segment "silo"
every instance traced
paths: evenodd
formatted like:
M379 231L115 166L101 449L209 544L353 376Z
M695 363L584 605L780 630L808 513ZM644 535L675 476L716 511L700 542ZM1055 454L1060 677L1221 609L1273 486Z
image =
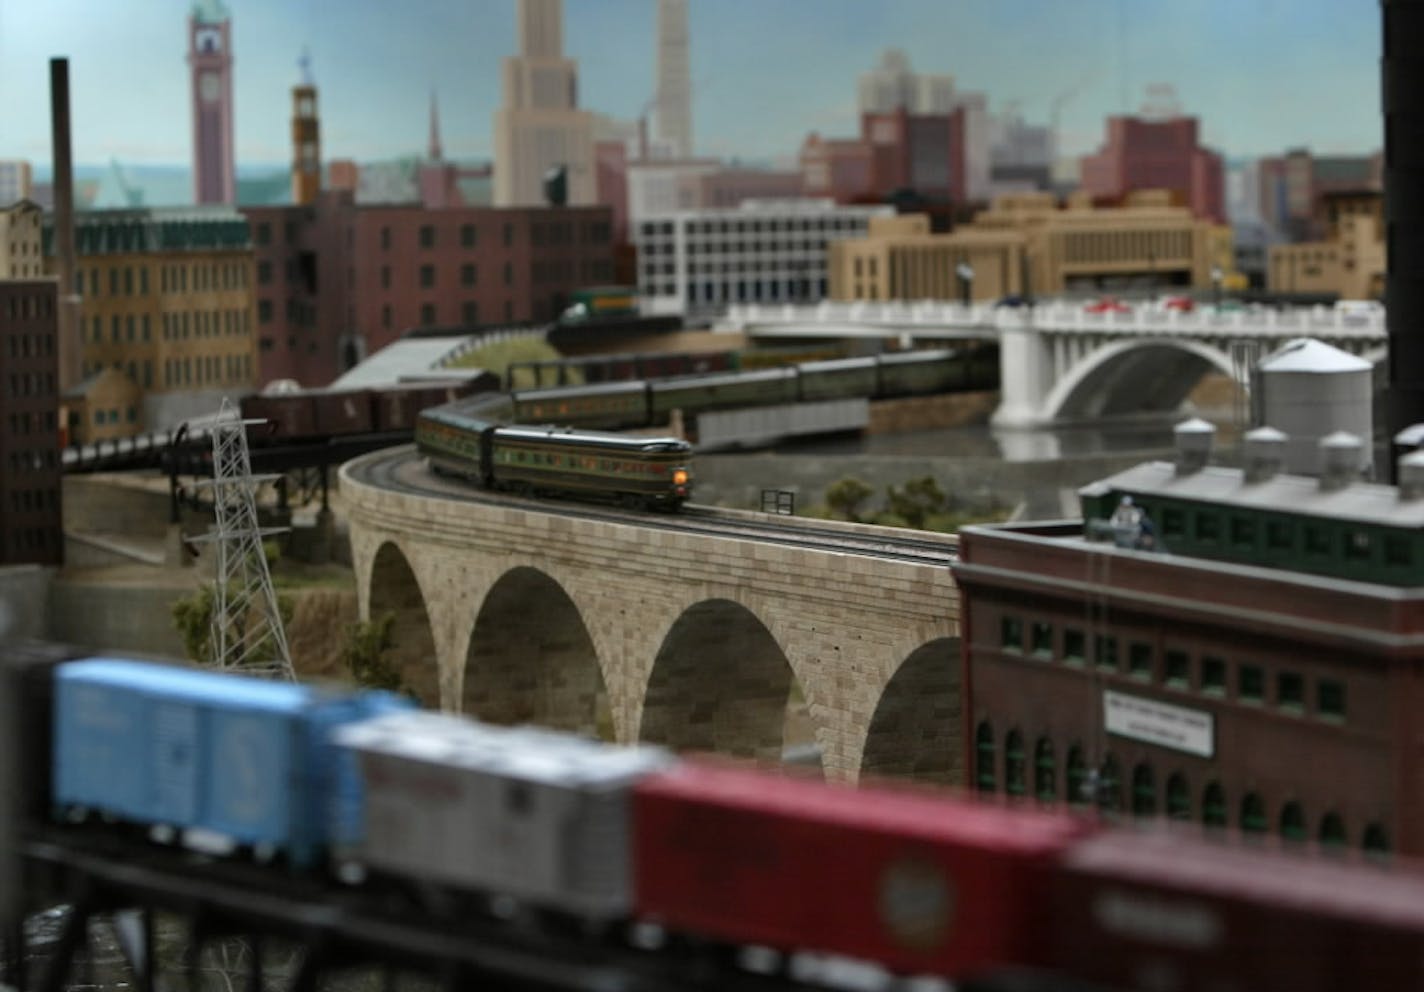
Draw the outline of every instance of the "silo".
M1319 440L1339 430L1366 438L1373 437L1372 367L1368 361L1314 339L1294 339L1259 362L1255 384L1261 393L1259 408L1264 423L1285 433L1284 470L1292 474L1318 475L1320 471ZM1370 468L1370 446L1362 446L1359 467L1362 472Z

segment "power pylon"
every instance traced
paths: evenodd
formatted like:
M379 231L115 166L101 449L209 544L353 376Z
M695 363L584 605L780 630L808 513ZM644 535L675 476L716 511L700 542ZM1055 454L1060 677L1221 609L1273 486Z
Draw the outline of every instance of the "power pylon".
M215 545L216 571L213 592L210 668L295 681L284 627L263 547L263 539L287 529L259 527L255 496L257 487L280 476L252 474L246 434L247 425L265 423L261 420L244 420L226 397L211 431L214 478L198 484L213 489L214 527L197 540Z

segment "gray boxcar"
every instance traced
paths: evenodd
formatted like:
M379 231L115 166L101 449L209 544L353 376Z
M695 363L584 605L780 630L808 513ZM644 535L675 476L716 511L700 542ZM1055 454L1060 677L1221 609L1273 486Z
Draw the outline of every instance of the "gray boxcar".
M567 735L527 728L498 728L439 714L415 713L386 717L341 729L338 742L358 753L364 777L366 835L356 857L368 868L391 874L412 875L454 888L511 896L532 905L595 919L619 918L631 912L632 880L629 827L631 787L643 776L670 763L672 757L662 750L615 748Z

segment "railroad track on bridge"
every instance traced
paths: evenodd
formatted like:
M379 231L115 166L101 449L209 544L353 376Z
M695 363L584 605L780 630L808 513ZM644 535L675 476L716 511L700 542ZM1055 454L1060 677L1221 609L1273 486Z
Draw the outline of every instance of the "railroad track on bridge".
M486 490L470 483L431 474L423 458L410 446L403 446L364 460L347 469L354 479L372 486L412 496L525 508L572 518L758 542L947 568L957 560L957 539L951 535L931 535L916 531L897 532L893 529L825 522L804 518L734 510L689 503L678 513L639 511L566 499L533 498Z

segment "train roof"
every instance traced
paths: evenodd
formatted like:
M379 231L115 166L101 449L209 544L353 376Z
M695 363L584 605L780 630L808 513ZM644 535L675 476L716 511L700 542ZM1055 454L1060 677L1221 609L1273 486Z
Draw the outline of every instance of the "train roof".
M1318 478L1306 476L1279 474L1258 482L1247 482L1241 469L1209 465L1188 474L1179 474L1172 462L1156 461L1141 464L1081 488L1080 495L1092 497L1115 491L1137 495L1187 500L1243 509L1300 514L1324 519L1349 520L1385 526L1409 528L1424 528L1424 499L1404 499L1395 486L1357 481L1335 490L1322 490Z
M750 371L734 371L704 375L680 376L651 381L650 385L653 391L694 389L729 384L779 381L794 377L797 371L791 367L777 367Z
M855 357L819 360L798 363L797 367L804 372L826 372L845 371L869 368L873 369L876 365L876 358L872 356Z
M555 400L574 396L581 397L592 395L615 395L631 393L641 393L645 387L644 380L624 380L592 384L585 384L515 391L514 396L521 401L532 401Z
M1108 831L1074 846L1062 860L1067 870L1110 882L1133 883L1160 887L1177 895L1223 898L1322 915L1334 915L1370 923L1403 926L1424 933L1424 876L1416 867L1369 871L1345 859L1268 849L1264 845L1208 841L1185 836L1179 829L1150 829Z
M905 364L923 361L931 361L948 360L956 357L957 353L954 349L933 349L929 350L918 350L906 352L893 352L882 354L878 359L883 364Z
M770 817L812 818L823 823L894 833L908 841L957 843L985 850L1034 857L1053 855L1077 838L1098 829L1093 821L1069 813L1003 805L981 799L916 788L867 785L855 788L789 776L770 781L766 772L695 758L644 782L641 791L719 807L731 807Z
M313 688L296 684L187 668L103 657L96 657L61 665L55 678L62 682L106 687L118 690L128 690L200 704L219 704L228 709L255 709L267 712L300 712L318 698Z
M574 445L627 450L655 450L659 449L690 450L690 444L682 439L670 436L631 435L551 425L509 425L498 428L497 436L502 439L517 439L542 440L555 439Z

